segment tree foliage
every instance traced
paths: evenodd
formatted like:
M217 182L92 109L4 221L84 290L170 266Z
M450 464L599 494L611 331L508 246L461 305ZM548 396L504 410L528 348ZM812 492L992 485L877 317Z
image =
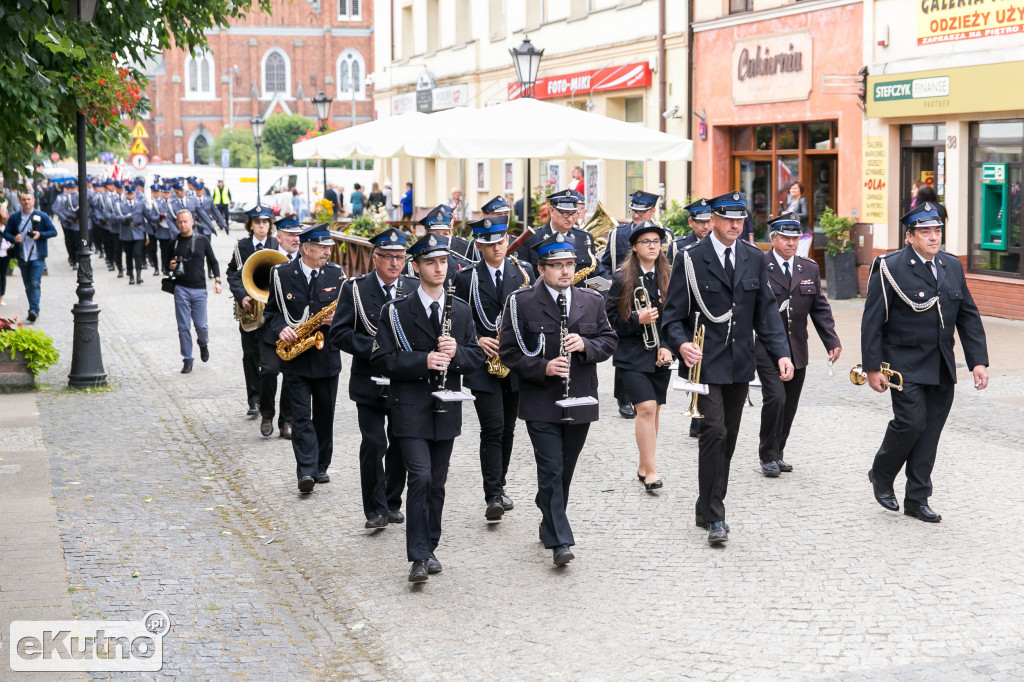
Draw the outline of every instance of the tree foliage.
M251 131L248 127L235 127L233 128L224 128L214 143L212 157L214 161L219 162L222 149L228 149L230 166L236 168L240 167L251 168L256 167L256 159L255 148ZM268 149L266 142L261 148L260 159L260 167L269 167L277 165L281 165L281 161ZM267 130L270 126L268 121L263 135L266 140Z
M126 0L104 0L99 3L92 23L74 20L79 0L4 0L0 5L0 85L0 173L13 182L32 162L36 148L65 155L74 148L77 110L86 113L88 141L95 147L114 147L129 137L129 129L120 122L120 116L135 117L149 106L140 94L146 83L141 67L167 49L176 47L192 51L206 46L205 30L228 25L231 20L244 17L256 3L258 8L269 13L270 0L165 0L155 3Z
M294 159L292 153L292 145L301 137L308 133L315 123L306 117L298 114L273 114L267 119L262 140L263 148L267 150L284 164L294 164ZM262 162L262 149L261 151L261 164Z

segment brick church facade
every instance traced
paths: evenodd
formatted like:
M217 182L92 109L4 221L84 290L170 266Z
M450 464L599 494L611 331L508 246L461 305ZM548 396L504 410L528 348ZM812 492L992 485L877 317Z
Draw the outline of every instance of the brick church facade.
M373 119L372 91L365 77L373 71L373 2L369 0L274 0L270 15L254 11L244 21L208 32L208 49L193 56L182 50L168 50L149 70L149 84L146 89L152 111L143 124L150 136L145 142L151 158L160 157L164 162L218 163L220 159L209 159L209 151L222 128L233 125L249 128L249 118L258 114L266 118L275 113L298 113L316 120L312 99L320 90L333 99L330 117L333 129L348 127L353 122L353 101L356 124Z

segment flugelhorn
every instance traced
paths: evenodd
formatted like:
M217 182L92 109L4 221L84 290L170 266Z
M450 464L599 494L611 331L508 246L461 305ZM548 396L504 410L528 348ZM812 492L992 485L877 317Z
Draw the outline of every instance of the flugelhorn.
M892 369L888 363L884 362L880 364L880 371L890 384L893 389L899 391L903 391L903 378L901 373ZM856 385L865 385L868 381L867 373L863 370L862 365L858 363L851 369L849 374L851 382ZM892 382L895 378L895 383Z
M696 392L692 392L690 406L683 414L684 417L695 419L703 419L704 415L699 411L698 404L700 393ZM698 351L703 352L704 341L705 337L705 326L701 324L696 327L693 337L692 342L696 347ZM688 383L693 384L699 384L701 371L702 359L689 368Z

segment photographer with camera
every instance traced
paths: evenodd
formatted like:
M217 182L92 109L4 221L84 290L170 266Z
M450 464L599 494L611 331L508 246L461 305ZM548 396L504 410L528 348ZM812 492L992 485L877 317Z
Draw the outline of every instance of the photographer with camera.
M41 280L45 267L45 260L47 256L47 239L57 237L56 228L46 214L34 209L35 205L35 196L30 188L18 194L20 210L12 214L8 220L2 237L14 245L10 253L4 255L16 257L24 282L29 308L27 321L31 323L38 319L41 290Z
M208 238L193 231L194 217L189 209L180 209L175 216L179 233L174 244L168 266L173 284L176 317L183 365L181 373L186 374L191 372L193 367L191 325L195 325L201 360L205 362L209 360L206 281L204 260L214 274L214 292L219 295L222 289L219 266Z

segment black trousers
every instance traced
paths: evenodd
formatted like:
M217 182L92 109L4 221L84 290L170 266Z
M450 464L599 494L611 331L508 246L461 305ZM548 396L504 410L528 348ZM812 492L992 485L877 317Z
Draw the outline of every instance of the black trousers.
M123 270L123 247L119 235L113 231L109 231L105 233L106 237L106 252L109 263L114 265L120 274Z
M143 255L144 244L144 240L119 240L125 256L125 263L129 276L133 270L141 276L142 269L146 266Z
M954 396L954 385L946 369L941 369L939 385L928 385L904 383L902 392L890 390L893 409L893 419L889 422L881 445L875 456L872 466L876 481L891 487L896 476L905 465L906 483L904 503L926 504L932 493L931 474L934 466L938 441L952 405Z
M376 405L356 403L358 423L361 435L359 454L360 479L364 514L367 519L377 515L386 515L390 512L401 510L402 495L406 482L406 471L401 450L392 430L390 412L382 400Z
M68 254L68 260L71 265L75 265L77 262L77 254L79 249L80 235L80 230L75 230L63 229L64 241Z
M259 328L250 332L245 331L238 327L241 339L243 372L246 384L248 405L269 405L273 417L273 404L276 391L276 375L261 374L259 370L261 359L261 338L263 334L263 329Z
M724 499L726 495L731 461L734 452L743 411L749 387L748 382L729 384L708 384L709 393L698 398L698 409L705 415L699 437L698 473L699 493L695 511L710 523L725 520Z
M797 410L807 368L795 369L792 379L787 382L782 381L777 367L757 365L757 373L762 385L762 398L761 423L759 437L759 456L761 461L784 460L784 451Z
M260 411L261 417L272 420L275 416L274 397L277 391L280 358L276 355L276 346L261 341L259 345L260 360L258 370L260 377ZM288 385L282 381L280 400L280 413L278 421L279 428L284 422L292 423L290 390Z
M158 241L153 235L147 235L145 247L145 252L146 262L153 267L155 271L159 271L158 250Z
M230 215L229 208L229 204L220 204L215 207L221 214L223 218L224 222L224 228L225 234L229 232Z
M158 240L160 251L160 266L164 275L168 275L167 265L172 257L173 239L169 238Z
M338 376L311 378L283 373L284 386L288 387L292 416L292 444L297 466L297 478L325 473L331 463L333 451L333 426L338 380Z
M442 515L445 496L445 486L454 439L436 441L416 438L399 438L399 445L408 475L408 490L406 504L406 533L407 557L409 561L426 560L438 545L442 530Z
M571 482L579 455L585 443L591 423L571 424L526 421L527 430L532 442L537 467L538 489L535 501L542 513L541 538L545 547L549 549L564 545L575 545L574 539L566 512Z
M474 404L480 425L480 445L479 452L485 500L503 494L514 441L514 436L519 404L519 393L511 389L511 377L500 378L492 377L494 390L490 392L473 391L475 398Z

